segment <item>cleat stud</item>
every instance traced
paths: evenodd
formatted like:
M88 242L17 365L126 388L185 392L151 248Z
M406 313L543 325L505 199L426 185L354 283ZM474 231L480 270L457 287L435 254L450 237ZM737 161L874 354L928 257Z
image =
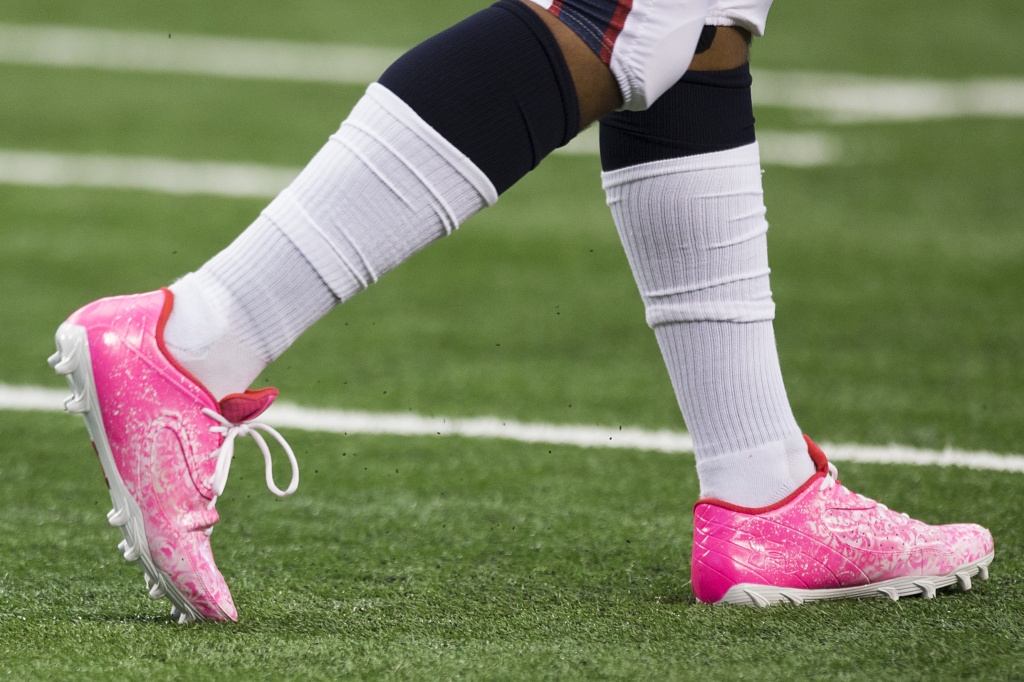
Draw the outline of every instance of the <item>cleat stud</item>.
M55 368L61 359L61 353L58 349L55 353L48 357L47 362L51 368Z
M770 605L770 601L763 596L753 591L749 590L744 590L745 594L746 594L753 604L759 607L767 607Z
M188 622L189 622L188 614L187 614L183 612L179 614L178 620L178 624L184 624Z
M891 587L885 588L879 588L878 592L893 601L898 601L900 597L899 593L896 589Z
M171 614L170 614L173 619L177 619L181 614L182 613L178 608L177 606L172 605Z
M989 580L989 570L987 565L983 565L979 567L978 575L981 580Z
M112 527L120 527L125 525L128 520L128 514L123 510L119 510L113 507L107 515L108 521Z
M782 592L782 596L786 598L791 604L796 605L802 605L804 602L803 598L799 597L798 595Z
M119 543L118 547L121 551L126 561L134 561L139 558L140 554L138 548L130 544L127 539Z
M922 580L913 584L918 587L921 591L923 598L928 599L933 599L936 595L936 588L934 584L930 582Z
M70 414L82 414L89 411L89 401L86 394L79 395L77 394L71 396L65 400L64 405L65 411Z
M959 589L962 591L967 591L971 589L972 585L971 578L970 574L966 573L956 573L956 577L958 584Z
M150 588L148 592L149 599L158 600L166 596L166 593L158 582L154 582L154 584ZM147 580L148 582L148 575Z
M66 375L71 373L78 368L78 361L72 356L68 356L66 357L61 357L52 367L57 374Z

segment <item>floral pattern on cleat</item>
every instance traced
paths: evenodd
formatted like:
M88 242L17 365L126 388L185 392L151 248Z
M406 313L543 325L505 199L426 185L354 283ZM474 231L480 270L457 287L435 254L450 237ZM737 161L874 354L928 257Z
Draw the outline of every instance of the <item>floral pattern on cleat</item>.
M994 554L993 538L987 529L974 524L932 526L892 511L877 502L851 492L837 481L837 472L820 449L807 437L808 448L818 471L801 487L781 502L761 509L746 509L715 499L699 500L694 507L694 536L691 577L695 595L700 602L767 606L779 603L800 604L812 600L866 597L883 597L893 600L912 595L934 598L937 590L954 584L965 591L971 588L973 575L985 580Z
M237 620L237 612L229 589L215 563L208 537L219 517L214 504L224 488L237 436L252 435L264 456L270 490L281 496L291 494L298 485L298 468L292 449L274 429L251 421L269 407L278 393L273 387L225 397L219 402L166 351L162 333L173 306L173 293L164 289L151 293L98 300L78 310L57 330L57 352L48 360L56 373L65 375L73 392L66 403L67 411L83 415L107 481L113 505L107 520L125 535L119 547L126 560L142 563L149 597L170 599L177 622ZM292 466L292 484L283 492L272 483L269 449L257 430L266 431L283 446Z

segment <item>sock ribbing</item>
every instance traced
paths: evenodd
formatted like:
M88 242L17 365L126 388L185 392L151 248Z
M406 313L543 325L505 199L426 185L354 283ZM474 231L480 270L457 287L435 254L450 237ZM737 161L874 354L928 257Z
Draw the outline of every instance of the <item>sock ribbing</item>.
M398 97L379 84L372 84L338 131L296 179L262 214L276 224L308 259L339 300L347 300L433 241L452 233L467 218L497 201L497 194L486 175L426 123Z
M178 360L217 395L244 390L256 375L337 303L351 298L425 246L455 230L465 219L497 200L497 193L487 177L469 159L426 124L412 109L381 85L373 83L341 127L288 188L284 190L240 237L196 272L172 286L177 302L168 323L166 341Z
M603 174L609 204L646 307L648 324L653 327L689 430L693 435L702 495L749 507L765 506L781 499L813 474L813 466L787 400L771 326L775 309L769 285L765 212L762 195L757 143L725 151L641 164Z

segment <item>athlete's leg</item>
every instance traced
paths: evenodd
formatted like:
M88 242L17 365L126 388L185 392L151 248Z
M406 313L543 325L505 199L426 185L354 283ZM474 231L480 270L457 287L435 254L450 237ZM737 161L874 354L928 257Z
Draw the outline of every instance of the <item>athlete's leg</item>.
M266 365L280 355L302 332L338 303L347 300L425 246L455 229L467 218L490 203L555 148L569 141L580 128L616 107L621 99L609 68L564 24L535 6L507 0L424 42L395 63L369 91L321 152L238 240L197 271L171 286L178 299L167 328L167 344L180 361L218 396L243 390Z
M602 121L602 158L608 199L647 308L647 320L654 329L694 444L703 495L750 507L772 504L792 492L815 472L803 437L790 409L779 366L772 326L774 307L769 286L765 215L761 189L761 173L755 136L745 32L739 29L708 27L713 49L695 56L690 71L646 112L616 112Z
M68 409L84 415L108 478L115 507L109 519L124 532L124 557L142 562L153 597L169 596L181 618L235 619L230 592L213 561L208 535L218 517L213 503L223 490L235 436L253 434L249 421L273 400L276 390L245 391L252 379L318 318L490 203L555 148L569 141L583 124L616 107L620 99L608 67L560 23L517 0L504 0L418 46L397 61L365 95L342 126L305 169L233 244L167 291L98 301L79 310L60 328L53 368L68 377L76 395Z
M608 198L694 442L703 498L695 507L691 584L700 601L759 604L843 597L932 595L947 584L970 589L972 575L986 576L993 554L991 534L974 524L931 527L891 511L840 486L822 451L801 436L787 401L772 330L774 310L768 278L765 216L745 49L717 59L712 51L695 57L691 71L645 112L616 112L602 121L602 154ZM739 33L731 28L718 28L712 47L727 39L736 47Z

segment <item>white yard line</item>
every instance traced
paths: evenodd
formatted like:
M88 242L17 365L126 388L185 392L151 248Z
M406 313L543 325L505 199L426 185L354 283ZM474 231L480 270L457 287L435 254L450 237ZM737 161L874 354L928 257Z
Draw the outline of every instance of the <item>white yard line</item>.
M207 195L227 197L273 197L299 173L299 168L266 165L204 161L186 161L170 159L45 152L0 149L0 184L51 187L84 187L141 190L184 195ZM827 165L838 160L841 146L833 137L817 133L777 133L765 131L759 133L763 164L802 167ZM597 153L596 130L587 130L564 151L576 155Z
M753 96L755 105L813 111L836 123L907 122L978 117L1024 119L1024 79L990 78L951 81L881 77L834 73L757 71L754 77Z
M233 78L364 85L374 81L404 51L366 46L331 45L237 38L107 30L66 26L0 24L0 63L120 71L186 74Z
M0 24L0 63L54 67L201 75L217 77L363 85L373 81L402 53L401 49L351 45L337 45L144 32L120 31L64 26ZM1024 117L1024 81L1018 78L980 79L957 81L879 77L836 73L755 71L753 98L758 105L813 111L834 122L908 121L970 117Z
M203 161L183 161L168 159L0 150L0 184L59 187L71 186L144 190L175 194L201 194L230 197L273 197L298 174L299 168Z
M693 448L692 440L686 432L562 424L527 423L491 417L461 418L429 417L404 413L380 413L304 407L281 402L273 406L261 419L270 425L307 431L346 434L417 436L456 436L575 446L589 448L629 449L673 453L691 453ZM899 445L881 446L823 443L822 447L833 461L940 466L958 466L972 469L1024 473L1024 455L948 449L941 451L913 448ZM65 389L0 384L0 410L59 412L69 392Z

